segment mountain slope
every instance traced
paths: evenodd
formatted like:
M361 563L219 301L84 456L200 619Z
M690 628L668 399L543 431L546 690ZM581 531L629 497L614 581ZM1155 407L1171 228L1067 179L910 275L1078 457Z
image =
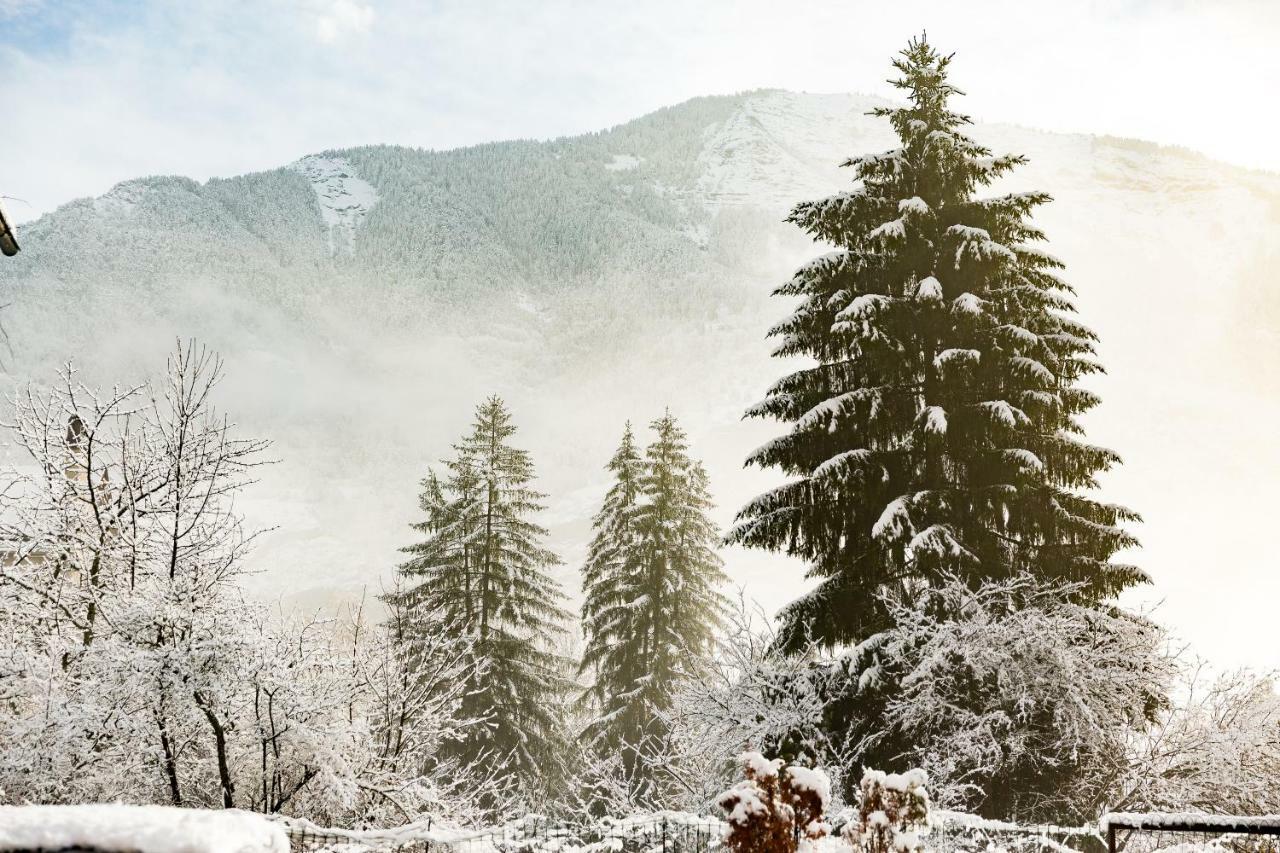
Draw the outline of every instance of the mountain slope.
M768 424L740 423L740 415L782 371L770 361L764 331L785 309L766 294L816 249L781 221L791 203L846 187L841 159L893 145L888 126L866 114L871 98L768 92L696 99L597 134L545 142L515 141L442 152L384 146L321 152L276 170L201 184L173 176L128 181L101 198L74 201L22 229L23 255L0 265L10 355L6 382L47 378L69 357L95 382L126 381L157 369L174 337L197 336L225 354L229 376L220 402L248 431L273 437L280 459L244 504L256 523L280 525L255 555L263 594L346 591L387 577L413 514L417 479L461 432L474 402L495 391L507 397L552 498L547 520L571 570L582 554L605 463L627 417L644 424L669 404L708 463L724 523L749 495L777 481L771 473L740 470L745 453L775 432ZM1093 440L1119 450L1129 463L1106 481L1107 495L1145 513L1143 562L1169 599L1168 616L1212 651L1216 639L1197 621L1204 606L1230 603L1243 618L1266 618L1253 602L1280 593L1280 581L1262 575L1256 554L1266 554L1264 484L1280 476L1280 460L1268 424L1280 418L1280 303L1273 271L1280 260L1280 176L1231 168L1184 151L1128 141L979 124L973 134L999 151L1025 152L1033 161L999 189L1046 189L1058 199L1040 218L1078 291L1082 317L1103 336L1103 405L1089 423ZM784 560L732 552L728 571L771 607L793 594L799 573ZM1194 530L1206 523L1239 532L1227 553ZM1212 565L1216 585L1204 590L1205 567Z

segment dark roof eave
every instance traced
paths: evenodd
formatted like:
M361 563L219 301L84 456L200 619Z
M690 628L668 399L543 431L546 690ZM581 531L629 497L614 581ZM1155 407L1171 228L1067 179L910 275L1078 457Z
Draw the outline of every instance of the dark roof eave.
M14 232L6 220L2 209L0 209L0 254L11 257L17 254L19 249Z

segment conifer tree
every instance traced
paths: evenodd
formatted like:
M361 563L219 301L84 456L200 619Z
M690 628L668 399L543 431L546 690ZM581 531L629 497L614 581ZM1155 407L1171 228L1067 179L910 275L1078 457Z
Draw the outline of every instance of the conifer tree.
M478 406L471 432L455 447L456 457L448 462L449 478L443 483L432 473L425 481L420 504L427 518L414 526L426 539L403 550L412 556L399 568L407 583L403 601L428 613L444 614L444 621L426 628L472 636L479 665L462 710L465 717L486 719L446 751L467 763L481 762L496 768L504 762L525 781L542 778L562 738L560 713L568 688L568 661L553 650L564 634L563 591L547 572L561 562L540 544L547 531L529 519L542 509L543 495L530 487L535 472L528 453L508 443L515 430L502 399L493 397Z
M701 464L689 457L685 435L669 412L651 424L657 435L641 462L629 425L609 467L616 479L595 522L596 529L584 574L583 620L587 643L581 669L594 671L595 681L589 690L601 712L584 733L601 752L620 753L629 782L641 796L650 782L644 764L664 734L660 715L691 666L712 650L726 604L718 588L725 580L718 555L719 533L708 516L711 506L707 476Z
M755 451L747 463L781 468L792 479L744 506L729 541L786 552L804 560L819 585L782 611L781 645L797 650L810 638L829 645L858 641L886 625L883 595L904 597L955 574L972 584L1026 572L1043 579L1083 582L1082 598L1096 601L1147 579L1141 569L1111 561L1116 551L1137 543L1119 524L1138 518L1132 511L1087 497L1099 474L1120 461L1112 451L1085 443L1079 417L1099 402L1077 380L1102 369L1093 358L1095 335L1074 319L1069 286L1052 272L1063 265L1036 246L1045 237L1029 218L1050 197L1042 191L978 198L977 191L1025 161L1021 156L996 156L960 132L970 120L948 108L948 98L960 92L947 81L950 61L920 37L893 61L909 104L872 111L890 121L901 147L848 160L857 182L852 190L794 207L788 220L837 249L806 264L775 293L801 299L796 312L772 329L777 355L817 361L777 382L748 414L787 422L789 431Z
M600 708L610 701L610 690L619 683L630 684L645 671L634 645L620 642L631 622L631 605L639 583L640 560L636 530L636 518L644 476L643 463L628 420L620 445L606 468L615 479L593 521L594 532L582 574L584 597L582 620L586 643L578 673L595 672L597 677L587 691Z

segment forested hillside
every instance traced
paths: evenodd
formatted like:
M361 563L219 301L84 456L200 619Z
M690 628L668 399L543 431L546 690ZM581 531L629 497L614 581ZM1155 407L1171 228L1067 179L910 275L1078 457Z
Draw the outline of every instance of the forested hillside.
M491 392L505 397L540 463L539 489L554 496L544 517L552 547L570 568L583 564L591 515L608 485L602 469L629 414L672 408L708 469L722 527L746 498L777 482L768 473L741 470L741 460L770 434L767 426L737 423L771 374L762 334L781 311L767 296L814 248L781 220L790 204L851 179L838 165L854 152L889 147L890 129L864 113L876 102L859 96L757 92L692 100L597 134L544 142L514 140L441 153L391 145L323 152L268 172L198 183L178 176L126 181L101 198L77 200L21 229L23 254L0 268L7 342L5 384L48 378L68 358L95 383L146 374L177 337L198 337L227 358L226 394L249 432L272 437L279 464L264 469L245 512L281 530L264 537L253 559L262 593L328 599L389 578L424 468L464 426L461 416ZM1223 166L1186 152L1141 143L978 124L975 139L1032 158L1008 189L1045 189L1058 200L1036 213L1098 333L1111 376L1093 384L1109 402L1089 423L1100 445L1127 448L1127 465L1107 482L1116 499L1145 508L1145 558L1176 610L1180 588L1159 575L1168 558L1213 560L1212 544L1177 542L1172 536L1189 512L1170 500L1178 469L1201 489L1197 524L1260 531L1229 499L1231 481L1208 445L1190 460L1177 437L1210 424L1221 411L1246 408L1258 416L1242 440L1263 446L1280 411L1280 298L1273 284L1280 222L1280 177ZM791 597L796 574L776 571L777 559L730 551L725 571L772 607ZM1143 380L1154 371L1177 377L1209 402L1195 406L1153 395ZM1207 329L1194 350L1170 345L1169 328ZM1157 304L1162 323L1144 322Z

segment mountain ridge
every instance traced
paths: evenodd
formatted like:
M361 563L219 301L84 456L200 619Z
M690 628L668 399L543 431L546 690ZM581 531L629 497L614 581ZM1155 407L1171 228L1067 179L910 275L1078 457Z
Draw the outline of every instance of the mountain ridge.
M252 170L230 176L214 176L202 181L182 174L159 174L143 175L117 182L101 195L76 197L32 219L18 221L24 230L70 206L104 199L134 184L172 180L202 187L218 181L228 181L271 174L290 167L309 158L326 157L344 157L351 151L390 149L425 155L446 155L512 145L556 145L605 136L626 129L635 124L706 102L732 103L763 96L834 98L849 99L872 107L895 103L889 99L857 92L809 92L766 87L730 93L696 96L672 105L657 108L628 121L597 130L545 138L519 137L481 142L450 148L438 148L395 142L373 143L343 148L327 148L301 154L297 159L268 169ZM1267 178L1280 177L1280 172L1259 167L1251 167L1220 159L1187 145L1107 133L1095 133L1083 130L1052 130L1015 122L993 121L975 121L978 125L1020 132L1087 139L1103 144L1131 148L1147 148L1153 153L1173 155L1206 162L1244 174Z

